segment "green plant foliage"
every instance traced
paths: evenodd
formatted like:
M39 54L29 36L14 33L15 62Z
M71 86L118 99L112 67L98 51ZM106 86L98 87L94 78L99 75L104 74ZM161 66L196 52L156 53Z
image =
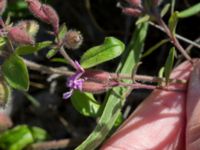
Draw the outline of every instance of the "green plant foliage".
M120 115L122 106L125 98L126 93L129 92L129 88L126 88L118 87L111 90L106 97L106 99L104 102L104 108L102 114L96 127L93 131L88 137L80 146L75 149L78 150L84 150L88 149L89 150L93 150L97 148L106 137L112 129L117 120ZM126 50L118 67L117 72L120 73L125 73L131 75L132 73L132 69L134 66L139 60L139 59L144 42L147 33L148 25L149 24L145 23L139 26L134 33L131 42Z
M43 41L45 42L41 42L34 44L36 45L25 45L17 47L15 53L19 55L24 55L31 54L35 52L39 52L38 51L51 45L53 43L50 41Z
M138 25L142 23L147 22L150 20L150 16L148 15L146 15L142 17L137 20L136 25Z
M1 37L0 38L0 50L1 52L1 48L6 44L6 42L5 38Z
M107 37L102 45L96 46L91 48L87 51L85 52L81 58L81 66L84 68L90 68L102 63L113 59L121 55L124 50L125 46L124 46L123 42L122 42L114 37Z
M169 21L168 25L169 23L169 28L172 33L175 34L176 28L178 21L178 17L177 16L178 12L174 12L170 17Z
M49 136L47 132L43 129L38 127L29 127L30 130L34 140L34 142L38 142L46 140Z
M9 87L5 81L0 77L0 107L5 107L5 106L10 99L11 97L11 91Z
M168 3L166 4L165 5L162 10L161 13L161 17L164 17L169 10L170 8L170 4Z
M16 88L14 89L24 90L24 91L28 90L29 86L29 76L27 68L25 64L22 59L22 58L15 54L13 54L8 58L6 59L2 66L3 75L5 79L11 87Z
M23 149L30 144L34 143L35 142L42 141L48 138L47 134L48 133L44 130L40 128L36 127L29 127L26 125L20 125L6 131L0 135L0 148L4 150L21 150Z
M94 96L90 93L82 92L78 91L74 91L74 92L71 98L71 101L75 109L79 112L85 116L96 117L98 116L98 112L100 107L100 104L95 100Z
M168 83L170 78L170 74L172 70L174 62L175 50L175 49L173 46L170 50L169 54L165 63L164 72L165 77L166 81L167 85Z
M197 4L183 11L179 12L178 12L177 16L179 17L177 18L185 18L190 17L199 13L200 13L200 3L197 3Z
M59 39L63 39L64 38L67 31L67 27L65 23L63 24L62 24L59 30L58 37Z
M156 44L147 50L142 56L142 58L143 58L149 55L159 48L159 47L168 42L170 41L168 39L164 39L160 41Z
M46 55L47 58L49 59L56 55L58 51L58 49L56 48L52 48L51 51L50 49Z
M66 64L68 64L67 60L63 58L52 58L51 61L54 62Z

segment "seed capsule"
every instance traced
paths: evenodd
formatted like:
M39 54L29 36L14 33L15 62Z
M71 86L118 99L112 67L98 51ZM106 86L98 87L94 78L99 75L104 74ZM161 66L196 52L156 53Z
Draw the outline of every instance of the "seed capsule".
M106 84L105 83L109 84L108 83L111 77L109 73L105 71L97 70L85 70L84 75L83 73L82 78L84 78L88 81L92 81L102 83Z
M82 86L82 91L85 92L89 92L95 94L99 94L107 91L109 88L107 85L99 83L89 81L85 81Z
M69 30L66 34L64 40L64 44L66 48L71 49L78 49L81 45L83 41L83 37L80 31L73 30Z
M48 23L48 18L44 12L42 8L41 10L42 5L40 1L38 0L26 0L26 3L27 1L29 11L37 18L44 22Z
M48 22L47 23L51 24L53 26L54 30L54 31L57 35L59 28L59 18L57 13L51 6L44 4L42 5L42 9L44 13L47 17Z
M23 30L18 27L14 27L10 29L8 33L8 35L9 39L13 41L14 42L18 43L19 44L33 44L35 43L34 38L30 36L27 32Z

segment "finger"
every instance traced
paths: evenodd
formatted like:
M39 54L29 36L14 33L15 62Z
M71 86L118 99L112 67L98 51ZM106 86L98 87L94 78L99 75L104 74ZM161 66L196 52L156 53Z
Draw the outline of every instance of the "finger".
M118 150L116 149L125 150L153 150L174 149L178 150L184 147L184 133L185 125L184 127L185 121L185 96L186 96L184 92L177 92L167 91L155 90L136 110L127 120L122 126L105 144L101 149L104 150ZM172 77L176 79L185 79L187 80L191 71L192 66L189 62L185 62L173 71ZM186 85L173 84L169 87L178 88L186 88Z
M189 150L199 150L200 148L200 60L194 67L194 69L191 74L189 83L188 88L188 92L186 106L187 121L186 134L186 149Z

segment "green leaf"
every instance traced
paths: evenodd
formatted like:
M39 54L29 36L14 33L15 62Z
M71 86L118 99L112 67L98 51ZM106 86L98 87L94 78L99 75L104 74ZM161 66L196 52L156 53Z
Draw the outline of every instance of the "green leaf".
M169 28L172 33L175 34L176 28L178 21L178 17L177 16L178 12L174 12L170 17L168 25L169 25Z
M64 38L67 31L67 27L65 23L63 23L60 28L59 30L58 37L60 40Z
M175 50L175 49L173 46L170 50L170 51L165 64L164 75L165 75L166 83L168 84L170 76L170 74L172 70L174 62Z
M1 48L6 44L6 39L2 37L0 37L0 50L1 52Z
M150 16L148 15L146 15L142 17L137 20L136 25L138 25L142 23L147 22L150 20Z
M47 58L49 59L57 54L58 50L57 48L52 48L54 49L49 50L47 54L46 55Z
M49 136L47 132L43 129L38 127L29 127L30 130L34 139L34 142L38 142L46 140Z
M167 3L164 7L161 12L161 17L164 17L169 10L170 8L170 3Z
M34 45L35 46L30 45L26 45L20 46L16 49L15 53L19 55L24 55L31 54L38 51L51 45L53 43L50 41L44 41L46 42L41 42Z
M98 116L98 112L100 107L100 104L95 100L94 96L90 93L75 91L74 92L71 98L71 101L75 109L79 112L85 116L96 117Z
M121 109L125 99L127 92L130 92L128 88L117 87L109 91L104 102L104 107L103 112L96 127L93 131L88 137L80 146L75 149L77 150L93 150L97 148L111 131L113 127L121 112ZM139 26L134 33L131 41L128 47L123 55L122 59L118 67L117 72L123 74L123 73L131 75L134 65L138 63L140 58L141 52L147 32L148 26L147 22ZM132 81L126 82L129 83Z
M164 39L160 41L156 44L147 50L142 56L142 58L143 58L149 55L156 50L161 46L166 43L170 41L168 39Z
M27 68L21 57L18 56L14 54L13 54L7 59L6 59L2 66L3 75L5 79L11 87L21 90L25 90L24 91L28 90L29 86L29 76Z
M12 129L8 130L0 135L0 147L4 150L21 150L27 146L28 145L34 142L33 136L32 135L28 127L29 126L23 125L19 125L21 126L18 126Z
M60 63L68 64L67 60L64 58L54 58L49 61Z
M158 74L158 77L163 78L164 76L164 72L165 68L163 67L161 67Z
M179 17L177 18L185 18L190 17L199 13L200 11L200 3L197 3L197 4L183 11L179 12L178 12L177 16Z
M105 37L104 43L101 45L90 48L89 50L85 52L83 56L81 58L81 66L84 68L90 68L102 63L113 59L121 55L124 50L125 47L123 43L119 40L114 37L107 37L106 39Z
M0 108L3 107L5 107L8 102L11 98L11 90L7 83L1 78L0 79ZM0 125L0 129L1 131L1 127Z

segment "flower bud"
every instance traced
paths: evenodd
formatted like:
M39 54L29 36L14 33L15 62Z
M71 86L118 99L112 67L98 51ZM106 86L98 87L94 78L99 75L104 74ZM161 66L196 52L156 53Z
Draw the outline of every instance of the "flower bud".
M0 0L0 15L2 15L5 10L5 9L7 5L7 0Z
M42 7L42 5L39 0L26 0L26 3L27 1L29 11L37 18L44 22L49 23L47 15L44 13L43 9L41 9Z
M78 49L81 45L83 41L83 37L80 31L73 30L69 30L66 34L64 40L64 44L66 48L71 49Z
M39 29L39 26L37 22L33 20L24 20L26 21L22 21L18 22L16 26L25 31L29 33L28 34L32 35L30 36L35 36L37 33Z
M85 70L84 75L83 73L82 78L84 78L88 81L92 81L101 83L108 84L108 83L110 79L111 78L109 73L104 71L98 70Z
M12 27L8 32L8 36L10 40L19 44L33 44L35 43L34 38L30 36L27 32L16 26L17 27Z
M95 94L99 94L105 92L110 88L104 84L94 82L86 81L84 83L83 81L82 90L84 92L89 92Z
M128 8L124 8L123 7L122 12L128 15L137 17L141 15L142 12L140 12L142 11L136 8L130 8L126 7Z
M42 5L42 9L44 13L47 17L48 18L48 22L47 23L51 24L53 26L54 30L54 31L57 35L59 28L59 18L57 13L51 6L44 4Z

